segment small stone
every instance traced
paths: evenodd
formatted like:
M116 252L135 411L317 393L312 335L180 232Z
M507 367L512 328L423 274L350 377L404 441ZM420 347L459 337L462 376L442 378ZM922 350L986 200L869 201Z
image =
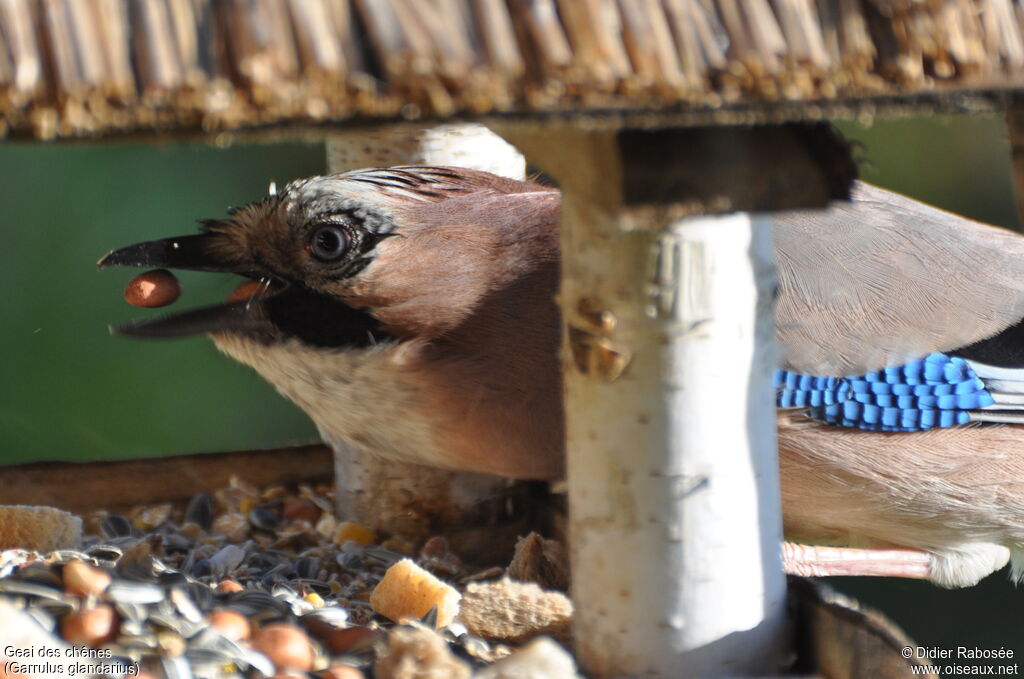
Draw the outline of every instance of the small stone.
M465 568L458 556L452 551L446 538L439 536L435 536L428 539L421 549L419 560L423 567L435 573L451 578L461 575L465 572Z
M110 513L106 510L100 509L91 512L82 517L83 525L82 529L85 534L90 535L97 535L101 533L102 522Z
M112 579L110 575L104 571L79 560L71 560L63 568L64 588L67 593L83 597L100 595L110 584Z
M337 529L338 523L337 519L331 514L324 512L315 525L315 531L321 536L328 539L331 539Z
M224 579L219 582L217 586L218 591L229 593L240 592L245 588L236 581L231 579Z
M173 273L164 269L158 269L139 274L129 282L124 292L124 299L130 304L137 307L153 308L166 306L175 302L180 297L181 291L180 283Z
M566 591L570 584L568 560L564 546L559 542L542 538L538 533L533 532L517 541L513 558L506 571L510 579L525 582L534 582L544 589Z
M477 672L474 679L575 679L579 677L574 661L570 654L558 644L550 639L542 637L531 642L511 655Z
M168 521L173 508L171 504L166 503L164 504L142 508L133 517L133 524L139 529L143 531L150 531L162 525Z
M261 500L265 501L274 500L288 496L288 490L283 486L271 486L264 489L259 496Z
M237 568L242 562L246 555L245 550L237 545L229 544L223 547L209 559L212 567L217 573L229 573Z
M471 674L470 666L464 661L454 656L443 638L435 632L421 625L404 625L393 628L387 637L387 645L381 650L374 668L374 676L378 679L430 679L443 677L447 679L468 679Z
M453 620L458 612L460 595L455 589L408 559L403 559L389 568L370 596L370 602L373 610L397 622L405 618L421 619L436 607L437 627L445 627Z
M313 667L314 654L312 644L304 632L297 627L284 623L272 623L260 629L252 637L252 647L267 656L274 664L279 672L289 669L296 669L302 671L308 671Z
M222 609L213 611L209 616L210 625L226 637L236 641L248 639L251 633L251 627L247 617L235 611Z
M307 521L314 526L320 517L321 511L314 503L306 499L292 496L289 496L284 499L283 508L283 516L289 520L303 520Z
M242 542L248 537L250 530L249 522L246 516L240 513L234 512L230 512L219 516L212 522L211 531L215 534L223 535L229 542Z
M415 546L410 542L396 536L392 536L381 543L380 547L408 556L414 556L415 552Z
M197 540L203 537L205 533L204 529L196 523L188 522L181 526L179 530L180 535L191 540Z
M259 492L255 487L233 475L229 482L229 486L216 491L213 495L226 512L233 512L247 515L255 505L259 497Z
M203 559L199 559L194 562L192 566L191 573L192 576L198 578L206 577L214 574L214 570L210 560L205 558Z
M113 607L106 604L100 604L94 607L75 611L65 616L61 621L61 633L65 640L73 644L97 647L114 639L117 632L117 617Z
M141 539L133 544L125 544L122 557L117 563L117 568L124 570L130 570L135 569L140 571L151 570L153 561L153 546L160 544L161 538L157 536L151 536L147 539Z
M333 541L337 544L343 544L345 541L350 540L362 545L372 544L376 539L374 533L360 524L346 521L339 524L336 529L333 536Z

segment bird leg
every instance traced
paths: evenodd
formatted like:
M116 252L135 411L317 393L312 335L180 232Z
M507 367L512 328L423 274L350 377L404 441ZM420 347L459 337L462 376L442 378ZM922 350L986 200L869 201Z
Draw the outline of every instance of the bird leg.
M925 551L905 549L868 549L799 544L785 541L782 545L783 568L789 574L812 577L835 576L868 576L931 579L935 557Z

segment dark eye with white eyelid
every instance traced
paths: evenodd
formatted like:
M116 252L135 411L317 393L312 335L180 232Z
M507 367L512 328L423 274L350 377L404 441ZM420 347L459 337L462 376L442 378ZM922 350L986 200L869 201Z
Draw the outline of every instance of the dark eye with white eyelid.
M346 254L351 243L351 239L347 231L342 227L330 225L318 227L312 231L306 249L316 259L326 262L336 261Z

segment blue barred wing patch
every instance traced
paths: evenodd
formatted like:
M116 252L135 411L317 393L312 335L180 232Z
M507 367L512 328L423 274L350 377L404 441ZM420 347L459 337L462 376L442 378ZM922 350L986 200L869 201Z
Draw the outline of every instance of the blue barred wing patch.
M875 431L909 432L965 424L971 420L970 411L991 406L995 400L968 362L962 358L936 353L919 360L884 369L860 376L842 378L804 375L784 370L776 370L777 406L785 408L805 408L810 417L832 424Z

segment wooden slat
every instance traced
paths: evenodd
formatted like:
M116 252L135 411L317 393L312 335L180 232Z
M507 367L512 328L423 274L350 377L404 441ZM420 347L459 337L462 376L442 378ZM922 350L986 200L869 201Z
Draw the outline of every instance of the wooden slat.
M611 88L619 80L632 74L633 70L621 37L621 21L616 0L558 0L557 6L571 44L574 58L573 69L573 79L582 78L591 82L594 88Z
M152 95L166 92L180 86L184 80L184 74L175 45L175 34L169 6L162 2L132 3L135 57L139 69L139 75L144 93Z
M726 68L728 63L724 45L715 40L716 36L724 32L724 28L719 24L717 15L711 12L698 0L663 0L683 70L687 78L687 85L692 88L704 88L710 75Z
M681 89L685 87L685 79L679 64L679 59L665 12L659 0L637 0L633 2L621 2L623 29L623 40L633 66L634 76L641 85L651 84L666 90Z
M499 0L473 0L473 8L487 61L498 73L516 78L521 76L525 69L522 56L515 40L515 35L507 5Z
M307 73L314 72L335 75L340 83L346 68L345 56L338 33L334 29L331 19L331 8L326 0L287 0L303 68Z
M68 462L48 462L0 467L0 504L48 505L76 513L85 513L99 508L117 510L137 505L186 501L198 492L212 492L227 485L231 477L235 476L256 486L285 485L331 481L333 474L332 452L323 444L280 449L187 455L168 457L80 463Z

